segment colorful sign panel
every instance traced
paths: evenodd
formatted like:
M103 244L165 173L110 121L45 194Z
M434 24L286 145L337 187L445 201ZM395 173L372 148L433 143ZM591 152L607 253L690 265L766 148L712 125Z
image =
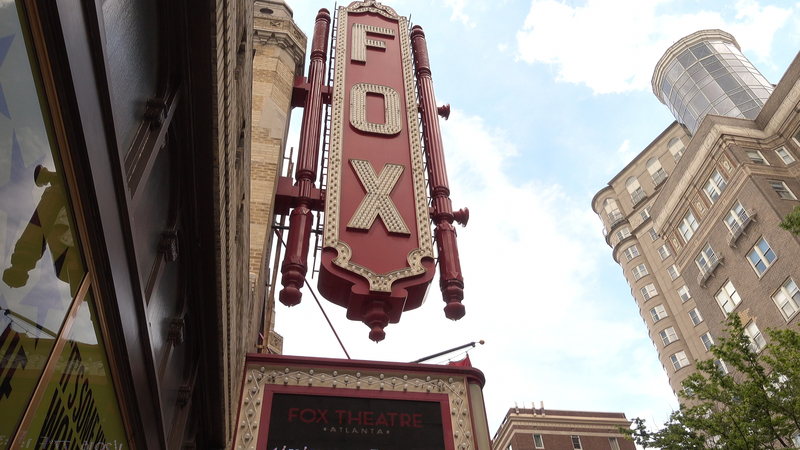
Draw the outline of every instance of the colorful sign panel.
M275 392L272 397L267 448L273 450L405 450L412 448L419 450L445 450L441 403L437 402L416 401L340 396L280 394Z
M385 325L399 321L402 312L420 307L434 273L434 262L424 172L424 167L407 19L377 2L366 1L339 8L337 25L336 60L332 102L332 119L322 261L318 287L324 297L348 309L347 315L350 320L363 320L371 329L370 338L381 341Z

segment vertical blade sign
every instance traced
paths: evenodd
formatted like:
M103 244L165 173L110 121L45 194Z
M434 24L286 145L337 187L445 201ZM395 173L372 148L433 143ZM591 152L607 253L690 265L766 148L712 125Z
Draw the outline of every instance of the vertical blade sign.
M324 244L318 289L327 299L346 308L348 319L363 321L370 329L370 338L378 342L385 337L384 328L390 323L397 323L402 312L419 307L423 302L435 270L427 199L411 49L407 18L398 16L393 9L373 1L366 1L339 8L336 50L337 57L332 98L332 115L328 178L325 209Z

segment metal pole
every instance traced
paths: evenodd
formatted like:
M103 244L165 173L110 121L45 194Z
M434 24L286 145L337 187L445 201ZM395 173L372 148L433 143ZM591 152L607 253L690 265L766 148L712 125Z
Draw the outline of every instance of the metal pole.
M295 177L298 188L297 204L290 214L290 227L285 257L281 270L282 274L281 283L284 287L279 294L279 299L285 306L293 306L300 303L302 295L300 289L304 284L307 271L307 261L313 217L311 209L312 200L311 196L315 181L319 148L320 125L322 105L321 87L324 81L327 38L331 17L327 9L323 8L318 13L315 23L308 77L309 90L305 100L304 110L299 147L297 167Z
M473 342L466 344L447 350L425 357L418 359L409 363L419 363L439 356L459 350L468 347L475 347L477 343L473 341ZM481 340L477 342L483 345L486 341Z
M440 288L446 305L444 309L446 317L452 320L457 320L465 316L465 307L461 304L464 294L464 286L453 222L455 218L449 196L450 192L445 164L444 153L436 106L425 35L420 25L415 25L411 31L412 46L415 60L416 74L420 96L422 121L431 197L434 211L433 218L440 270Z

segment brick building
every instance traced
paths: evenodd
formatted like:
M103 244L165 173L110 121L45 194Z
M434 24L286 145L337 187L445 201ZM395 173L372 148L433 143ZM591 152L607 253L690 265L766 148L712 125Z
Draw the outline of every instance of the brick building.
M796 57L777 86L770 85L739 51L734 37L719 30L705 30L687 36L669 48L657 66L653 78L653 92L679 120L670 125L594 197L592 206L603 222L605 238L622 270L675 393L682 389L681 382L695 370L695 361L712 358L709 348L722 333L727 315L739 314L755 347L761 349L767 343L760 330L797 325L800 299L796 282L800 282L800 240L777 225L796 204L800 188L800 120L797 108L800 91L800 57ZM728 371L723 361L717 361L720 370Z
M635 444L623 436L619 431L619 427L627 429L632 425L624 413L547 410L543 407L538 409L510 408L492 441L492 448L499 450L635 450Z

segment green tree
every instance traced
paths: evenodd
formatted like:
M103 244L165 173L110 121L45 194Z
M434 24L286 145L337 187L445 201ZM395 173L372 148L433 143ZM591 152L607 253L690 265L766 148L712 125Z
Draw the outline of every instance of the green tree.
M795 206L793 210L785 216L783 221L779 223L779 226L784 229L791 232L796 235L800 234L800 204L799 206Z
M644 420L635 418L633 430L621 430L643 448L660 448L670 450L693 450L705 448L732 450L767 450L787 448L796 448L793 438L800 429L800 333L792 329L766 330L771 342L759 353L744 332L740 317L733 313L726 323L726 337L720 339L711 349L714 359L696 362L698 371L683 381L684 391L679 394L683 399L680 409L672 414L667 422L660 430L650 432Z

